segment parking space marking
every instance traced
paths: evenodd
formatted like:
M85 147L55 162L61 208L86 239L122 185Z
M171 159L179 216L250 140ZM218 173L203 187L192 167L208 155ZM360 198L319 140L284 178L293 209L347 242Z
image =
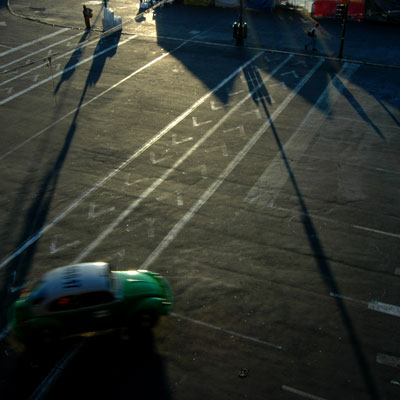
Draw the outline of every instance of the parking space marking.
M86 249L82 251L74 261L76 263L81 261L89 254L107 237L112 233L114 229L124 221L141 203L144 200L154 191L190 156L211 136L215 133L220 126L248 100L258 88L258 85L240 101L228 111L224 115L215 125L211 128L187 151L168 169L146 189L140 194L138 198L134 201L107 227ZM167 246L172 239L174 234L170 233L157 248L147 259L141 268L146 269L148 264ZM265 80L270 78L293 57L290 55L274 69L271 73ZM182 218L180 222L180 227L176 225L174 229L174 233L181 229L185 223ZM204 194L196 204L197 205L204 199ZM257 58L263 53L259 53L253 59ZM324 61L320 61L317 65L321 65ZM262 81L259 85L260 87L263 83ZM310 73L306 76L311 76ZM209 189L206 193L210 191Z
M62 29L57 31L39 38L34 40L33 41L22 44L21 45L16 47L0 53L0 57L2 57L13 52L15 52L32 45L37 43L41 41L43 41L60 34L65 32L69 30L71 30L71 28L64 28Z
M228 334L232 336L235 336L245 340L250 341L267 346L267 347L271 347L278 350L283 350L283 347L263 340L246 335L222 328L208 323L190 318L176 313L172 313L171 315L179 319L185 320L192 323L202 326Z
M243 69L256 60L263 52L259 52L254 56L240 66L211 90L195 102L185 111L181 114L154 136L138 150L116 168L94 185L88 189L49 223L36 232L0 263L0 270L3 268L38 240L48 231L62 220L82 202L90 195L106 183L160 139L182 121L216 92L224 86L238 74ZM170 52L160 56L133 72L129 75L85 103L74 109L21 144L19 147L48 130L69 116L74 114L79 109L88 105L134 76L180 48L190 41L186 41ZM4 158L4 154L0 159Z
M153 252L148 257L142 265L141 268L147 269L171 243L183 228L191 219L196 212L204 205L247 154L276 119L319 68L323 64L324 60L320 60L288 95L272 114L269 118L256 132L240 152L239 152L218 177L209 187L180 221L179 220ZM259 85L252 90L244 99L248 99L264 82L262 81ZM239 102L233 109L228 112L225 116L229 116L229 113L234 112L241 102Z
M356 299L346 296L331 292L329 296L340 298L340 299L361 304L366 305L368 309L397 317L400 317L400 307L398 306L381 302L375 300L367 301Z
M359 67L358 65L345 63L341 71L326 87L316 102L307 114L301 123L283 147L284 152L291 155L291 149L295 149L296 153L290 156L293 165L296 161L307 148L316 134L316 130L307 129L307 125L310 119L319 111L316 117L321 125L324 120L330 106L334 101L342 92L351 76ZM250 190L244 201L247 203L259 206L265 206L272 207L282 188L286 183L289 176L288 172L284 164L281 151L279 151L273 160L260 177L256 183ZM343 86L334 83L339 82L342 78ZM341 89L336 90L337 86Z
M297 389L284 385L282 385L282 389L300 396L306 398L313 400L326 400L326 399Z

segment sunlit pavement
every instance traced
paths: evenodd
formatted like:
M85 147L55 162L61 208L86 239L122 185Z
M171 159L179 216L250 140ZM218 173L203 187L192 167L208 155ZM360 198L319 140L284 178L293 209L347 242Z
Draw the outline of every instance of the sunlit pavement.
M109 396L120 391L125 398L132 398L131 383L150 384L164 392L163 398L194 399L286 399L303 394L309 398L336 399L396 398L398 391L399 271L398 266L399 108L399 71L356 64L332 62L309 53L307 57L284 53L294 49L304 53L304 34L309 17L282 13L247 15L251 32L243 48L237 48L230 33L236 11L175 5L147 15L126 34L101 37L101 4L95 11L93 32L85 33L80 3L76 3L76 26L59 16L57 26L4 16L5 27L1 41L6 54L3 61L14 69L3 76L2 121L2 249L4 256L12 253L14 262L2 269L7 295L15 296L24 284L52 267L82 259L107 260L119 270L145 264L169 278L177 299L174 316L164 319L154 333L154 345L138 356L126 338L107 335L89 341L67 368L62 360L75 352L62 347L31 359L9 337L0 347L1 386L17 367L15 387L25 375L24 388L29 392L43 383L49 369L61 378L55 389L72 398L73 382L86 383L83 393L89 398L94 383L98 392ZM382 54L379 62L395 62L397 49L383 54L396 40L394 35L385 48L344 54L355 59ZM394 33L391 27L357 24L353 26ZM331 36L324 46L335 54L337 36ZM323 28L341 30L337 21L323 21ZM13 364L16 353L23 355L22 370ZM282 53L256 51L249 47L272 48ZM288 25L285 35L274 26ZM46 10L32 10L45 16Z
M180 38L189 31L198 32L197 40L235 45L232 33L232 23L239 18L237 9L213 7L187 6L181 3L169 4L144 13L139 17L139 1L119 0L110 0L107 5L116 15L122 17L124 33ZM320 28L318 34L317 52L305 51L304 45L308 40L306 33L314 23L308 12L282 9L275 9L272 13L264 12L246 11L244 18L249 28L248 38L245 42L245 47L256 47L281 51L297 52L320 56L338 57L342 27L340 22L334 19L320 19ZM369 22L349 21L345 41L343 58L365 62L400 66L400 53L398 44L400 40L400 25L377 24ZM94 30L103 31L103 15L104 3L100 0L91 0L84 2L75 0L65 1L38 0L34 3L28 0L10 0L10 10L16 15L49 24L80 29L85 28L81 5L85 4L93 10L92 26Z

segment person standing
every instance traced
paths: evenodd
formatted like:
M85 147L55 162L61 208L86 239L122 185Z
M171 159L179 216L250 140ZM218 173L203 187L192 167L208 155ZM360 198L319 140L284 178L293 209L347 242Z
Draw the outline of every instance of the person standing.
M312 46L312 50L315 51L316 51L316 47L317 31L319 24L317 21L314 25L314 27L306 34L308 35L310 39L308 43L306 44L305 45L305 49L308 50L308 46Z
M86 26L86 29L89 30L91 29L90 18L92 18L93 14L93 10L89 8L87 8L84 4L83 7L83 14Z

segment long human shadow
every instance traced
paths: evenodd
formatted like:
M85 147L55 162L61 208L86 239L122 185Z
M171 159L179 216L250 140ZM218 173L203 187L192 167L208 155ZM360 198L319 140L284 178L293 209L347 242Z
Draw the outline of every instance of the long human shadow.
M314 224L306 203L296 179L295 175L271 116L266 99L271 98L266 87L262 84L262 79L258 71L254 68L249 68L246 72L252 79L249 86L254 86L254 82L261 82L261 84L254 97L257 104L262 107L270 123L271 131L279 151L291 183L296 195L301 209L302 223L319 272L325 285L330 293L334 293L333 301L335 302L338 309L344 326L347 332L354 354L359 366L366 387L371 399L375 400L380 398L376 384L363 351L362 346L346 306L343 300L340 296L340 289L326 256L323 245L319 238L318 232Z
M107 59L115 55L121 33L121 31L117 31L110 35L107 35L101 38L95 50L93 61L89 72L77 107L70 126L65 137L64 142L56 158L54 163L46 172L38 189L35 197L31 203L25 215L24 219L25 223L17 243L18 248L22 248L25 244L29 243L26 249L18 254L2 273L2 285L0 289L0 328L6 324L8 308L19 295L19 290L14 290L11 288L20 288L23 284L32 267L33 261L42 231L47 219L51 204L55 194L60 174L70 149L78 124L78 118L88 90L91 86L95 86L102 74Z
M332 82L339 92L343 94L343 95L363 120L370 125L381 139L386 140L385 136L382 132L370 118L361 105L355 98L351 92L344 86L343 82L339 79L333 79Z
M89 34L89 31L85 31L78 43L78 44L64 68L63 73L59 81L54 90L54 93L57 93L64 82L68 80L72 77L75 72L77 64L80 60L82 56L82 48L81 43L85 42Z
M390 110L383 102L378 96L374 96L376 100L386 112L389 115L396 125L400 127L400 122L396 117Z

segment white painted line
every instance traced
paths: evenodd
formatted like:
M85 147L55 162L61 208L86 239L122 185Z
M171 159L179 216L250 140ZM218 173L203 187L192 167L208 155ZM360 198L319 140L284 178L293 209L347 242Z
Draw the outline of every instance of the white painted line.
M400 238L400 234L391 233L379 230L374 229L361 226L357 225L352 225L354 228L371 232L384 235L393 237L398 238Z
M53 74L47 78L44 79L6 98L0 101L0 105L3 105L11 101L20 96L25 94L34 89L62 75L71 70L75 69L81 65L90 61L104 54L117 47L119 47L137 37L138 36L134 35L121 42L119 42L99 52L94 53L93 55L83 60L78 62L63 70Z
M20 246L20 247L7 257L0 263L0 270L3 268L34 243L45 233L57 224L91 194L107 182L166 134L188 116L213 94L236 76L241 70L245 68L257 58L262 53L258 53L254 57L243 64L222 81L214 88L198 100L190 107L164 128L120 165L86 191L72 203L61 213L49 223L35 233L23 243ZM76 108L55 122L33 136L30 140L38 136L77 111L91 103L132 77L183 46L183 43L169 53L166 53L145 65L93 98L87 102Z
M340 73L344 82L343 85L337 85L340 80L338 75L328 84L314 105L307 114L301 123L290 138L282 148L285 153L292 161L293 165L296 161L307 148L313 139L316 133L317 129L306 129L309 121L318 110L319 114L315 117L320 125L325 121L326 116L333 101L341 94L340 90L334 89L339 86L344 89L346 83L351 76L359 67L359 65L346 63ZM244 201L254 205L272 207L276 199L289 177L288 172L283 160L281 151L279 151L248 194ZM291 149L294 150L292 155ZM313 126L317 124L313 123Z
M395 356L382 353L378 353L376 359L377 363L396 368L400 368L400 358Z
M31 57L39 53L47 50L62 43L70 40L76 37L81 36L83 36L82 35L81 31L80 33L74 35L57 42L51 44L34 52L30 53L27 54L20 58L14 60L6 64L0 65L0 68L3 69L11 65L19 62L29 57ZM4 85L3 81L0 85Z
M278 345L265 341L246 335L241 334L230 330L224 329L220 327L201 321L190 318L176 313L172 313L171 315L179 319L185 320L198 325L206 327L211 329L220 331L230 335L238 337L242 339L260 344L279 350L283 350L282 346Z
M30 42L25 43L17 47L8 50L4 52L0 53L0 57L2 57L13 52L18 51L24 48L45 40L60 34L67 31L71 29L72 28L64 28L62 29L57 31L50 34L37 39Z
M333 297L334 297L349 301L361 304L368 306L369 303L366 301L361 300L352 298L350 297L345 296L335 293L331 292L329 295Z
M379 312L397 317L400 317L400 307L395 305L388 304L373 300L369 301L365 301L345 296L339 295L341 294L333 293L331 291L330 296L339 298L345 300L361 304L366 305L368 309Z
M207 190L203 194L190 210L185 215L171 230L163 240L140 267L145 269L148 268L169 245L183 228L191 219L196 212L204 205L220 186L238 164L242 161L245 156L253 147L274 121L303 87L322 64L325 60L320 60L288 95L272 114L268 120L262 125L239 153L235 157ZM264 83L262 82L244 98L247 99ZM236 107L229 111L236 111ZM240 101L237 106L241 105Z
M41 63L36 65L36 66L22 72L0 83L0 87L1 86L5 85L15 80L20 79L36 70L40 69L44 67L48 67L48 59ZM51 62L53 63L58 60L66 57L67 55L75 53L76 51L92 45L98 43L99 39L97 39L84 43L70 50L59 55L55 55L55 56L51 58ZM55 75L53 75L53 78L58 75L62 74L76 68L79 64L73 64L59 72ZM81 61L86 62L91 60L90 56L88 59ZM132 39L137 37L137 35L133 35ZM107 49L108 50L112 49L115 45ZM94 58L96 57L91 56ZM62 64L57 64L60 65Z
M307 398L313 400L326 400L323 398L309 393L296 389L295 389L285 385L282 385L282 389L300 396L300 397Z
M310 217L310 218L339 225L345 226L351 228L367 231L377 234L391 237L400 238L400 234L396 234L389 232L373 229L357 225L352 225L342 221L320 216L312 213L306 213L293 209L283 208L285 207L270 206L269 208L282 211L288 212L299 215ZM395 274L400 275L400 268L397 268L397 274L395 270Z
M387 314L392 315L398 317L400 317L400 307L393 305L384 303L377 301L370 301L368 305L368 309Z
M85 258L89 254L123 221L139 206L144 199L145 199L157 188L194 152L212 135L213 135L218 128L248 99L257 88L240 101L231 109L211 128L181 157L175 162L171 168L167 169L161 177L156 180L145 190L140 194L138 198L129 205L108 227L73 261L75 262L79 262ZM270 77L285 64L287 63L292 56L289 56L286 60L279 65L271 74ZM259 53L246 63L248 65L262 54L263 53ZM140 268L147 268L144 266Z
M74 114L79 110L84 107L90 104L94 101L106 94L110 91L119 86L134 76L170 54L172 54L188 43L193 42L193 38L192 38L185 41L178 46L174 49L169 52L167 52L145 65L135 71L118 82L102 92L90 100L82 104L54 122L21 143L15 147L11 150L5 153L0 156L0 161L1 161L8 156L14 152L53 127L66 118ZM133 36L137 38L137 35ZM75 49L71 51L72 53ZM0 267L1 270L1 264Z

